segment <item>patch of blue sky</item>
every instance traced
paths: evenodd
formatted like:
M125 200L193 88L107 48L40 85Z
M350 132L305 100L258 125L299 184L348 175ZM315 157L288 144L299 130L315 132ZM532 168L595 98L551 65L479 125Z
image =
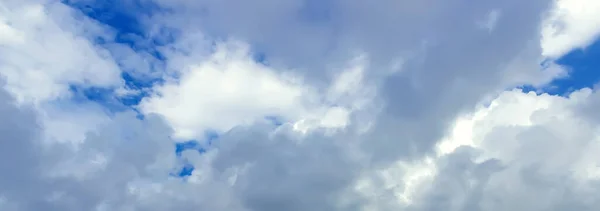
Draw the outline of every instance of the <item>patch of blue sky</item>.
M126 96L121 98L123 103L128 106L133 106L139 104L141 100L149 95L149 94L146 90L151 88L155 85L159 83L163 83L165 81L161 78L151 79L144 80L139 78L133 77L129 72L123 72L121 75L125 83L126 88L133 90L140 90L140 92Z
M192 175L193 171L195 170L195 168L192 164L188 163L184 163L183 166L180 171L179 170L177 174L171 175L174 176L184 178Z
M548 85L538 90L528 86L522 87L524 92L534 91L541 93L546 93L554 95L566 96L574 91L584 88L594 88L600 81L600 39L597 39L596 41L587 47L582 49L577 49L570 52L556 61L560 65L566 67L569 73L567 77L557 79L553 81Z
M121 96L115 94L115 89L111 88L89 87L71 84L69 90L71 93L71 102L78 103L87 103L91 102L96 103L102 106L109 113L119 112L128 110L132 110L138 113L138 118L143 118L143 114L134 106L139 104L142 99L148 95L148 92L142 91L132 94ZM134 82L128 81L132 83Z
M150 54L154 55L158 58L162 58L161 54L152 47L157 43L163 43L165 39L158 41L151 40L147 37L144 24L140 21L156 12L160 11L159 7L150 1L130 0L93 0L81 1L63 0L64 3L81 12L88 17L114 29L116 34L111 41L102 40L98 40L98 44L115 42L127 45L133 49L138 50L148 50Z
M567 66L569 69L569 77L554 81L549 88L548 92L561 95L567 94L575 90L588 87L591 88L600 82L600 39L599 39L586 48L573 51L558 60L559 64Z
M123 105L115 96L112 89L93 87L87 87L76 85L70 85L69 90L71 93L71 102L78 103L85 103L92 102L97 103L107 110L110 113L118 111L123 111L129 109L129 108Z
M95 41L97 45L105 46L116 43L128 46L133 50L152 57L149 65L141 67L146 67L151 70L142 70L152 72L154 68L160 71L164 69L164 63L165 57L157 50L157 46L166 44L174 40L169 30L162 30L159 37L147 37L143 23L140 21L161 9L150 1L130 0L93 0L83 1L63 0L62 2L80 11L86 16L112 28L115 33L113 40L107 40L103 37L98 37ZM120 49L107 47L107 49L113 53L123 72L122 77L125 82L127 87L134 90L139 90L140 95L129 96L119 101L128 106L137 105L141 99L146 95L145 90L157 82L161 82L161 78L157 77L152 77L148 78L148 74L136 74L136 70L132 70L131 65L124 64L118 58L121 54L116 53ZM95 101L105 99L108 95L112 94L114 90L105 90L99 91L93 88L90 90L86 90L90 99ZM162 74L155 74L159 76Z
M175 144L175 152L177 157L179 161L183 163L182 167L176 171L176 173L171 174L171 176L180 177L186 177L191 175L196 168L186 160L181 157L183 152L188 150L195 151L201 154L206 153L215 140L217 140L219 136L217 132L211 131L206 131L204 139L202 143L196 140L192 140L181 142Z
M199 152L200 153L205 153L208 149L213 143L213 142L219 138L219 134L217 132L208 130L210 131L208 131L204 132L204 139L200 142L196 140L190 140L182 142L176 143L175 147L175 151L177 156L181 156L181 152L188 150L194 150Z
M175 144L175 151L177 156L181 156L182 152L189 150L196 150L200 153L205 153L206 151L206 149L202 147L201 146L199 142L194 140L189 140L191 141L180 142Z

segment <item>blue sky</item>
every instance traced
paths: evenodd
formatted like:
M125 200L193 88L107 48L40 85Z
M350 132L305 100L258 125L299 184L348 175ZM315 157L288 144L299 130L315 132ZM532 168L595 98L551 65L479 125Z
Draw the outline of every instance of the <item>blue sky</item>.
M538 93L544 93L556 95L566 96L574 91L584 88L594 88L600 81L600 57L600 39L597 40L584 49L580 49L574 50L557 59L556 63L566 68L569 74L567 77L556 79L544 87L537 90L528 86L523 87L524 92L535 91Z
M591 88L595 85L600 82L600 40L597 40L586 48L573 51L564 56L558 60L558 64L567 66L570 70L570 77L559 80L556 80L550 85L552 88L546 92L561 95L586 87Z

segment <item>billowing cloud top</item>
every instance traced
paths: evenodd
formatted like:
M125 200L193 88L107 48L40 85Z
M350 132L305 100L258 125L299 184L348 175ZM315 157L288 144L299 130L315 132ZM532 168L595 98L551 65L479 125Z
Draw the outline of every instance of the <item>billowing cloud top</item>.
M503 1L419 0L410 1L302 0L127 0L119 1L73 0L0 0L0 150L0 210L15 211L130 211L179 210L202 211L361 211L382 210L431 211L563 211L600 209L600 117L595 110L600 106L600 94L591 86L562 96L523 91L517 87L543 88L570 72L555 61L575 49L584 48L600 36L600 4L593 0L507 0Z

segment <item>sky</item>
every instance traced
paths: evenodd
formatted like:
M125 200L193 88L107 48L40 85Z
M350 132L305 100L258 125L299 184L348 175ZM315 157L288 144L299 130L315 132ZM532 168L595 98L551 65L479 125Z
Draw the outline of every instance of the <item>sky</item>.
M571 73L569 77L557 80L549 85L556 88L545 91L551 94L556 94L563 95L572 91L584 88L593 88L600 80L600 73L594 70L600 68L600 63L597 59L600 55L600 41L596 40L584 48L575 50L559 58L558 63L566 66L570 69Z
M109 0L0 0L0 123L0 210L19 211L47 210L134 211L173 210L276 211L369 211L373 210L440 211L537 211L598 210L600 205L600 116L597 111L600 106L600 61L600 2L593 0L468 1L456 0L388 0L366 1L344 0Z

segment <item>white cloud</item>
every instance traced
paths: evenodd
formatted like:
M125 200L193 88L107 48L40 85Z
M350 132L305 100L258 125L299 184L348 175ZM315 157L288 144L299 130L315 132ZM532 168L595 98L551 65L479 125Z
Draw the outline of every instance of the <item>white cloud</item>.
M595 183L600 177L599 159L594 156L600 146L600 126L597 121L593 122L580 112L581 106L595 101L598 97L598 93L588 89L579 90L567 97L553 96L545 94L524 93L518 89L511 91L506 91L494 100L490 106L482 107L457 119L450 134L438 144L438 150L435 156L426 158L422 161L409 165L401 163L387 171L396 171L400 169L408 171L405 177L419 182L408 187L420 184L421 189L416 190L412 188L400 191L405 198L408 190L411 205L426 210L430 203L444 203L448 210L461 210L468 206L470 210L570 210L576 208L580 210L591 210L599 205L584 198L576 198L598 191L596 187L585 187ZM503 167L489 172L473 173L477 168L482 168L490 159L500 162ZM465 149L460 147L469 147L478 152L469 156L458 166L452 166L458 157L465 153ZM565 190L577 197L561 197ZM534 180L545 181L543 185L535 184ZM458 187L447 186L454 183L463 183ZM468 174L463 177L453 178L458 174ZM481 174L490 174L482 181ZM547 193L548 188L559 192ZM527 194L535 194L535 198L529 198ZM469 187L468 182L474 182Z
M18 97L18 101L31 102L39 102L59 98L69 94L69 85L74 84L85 86L116 87L121 84L120 71L107 51L94 45L89 39L96 37L105 37L110 35L93 22L84 18L75 18L76 12L61 3L28 1L19 2L15 1L8 1L0 4L1 15L0 16L0 26L4 29L0 33L0 52L1 58L0 73L6 78L7 88Z
M250 124L263 119L267 116L278 116L288 122L299 122L303 131L310 128L344 128L348 123L350 113L355 110L364 109L369 103L373 91L368 89L362 80L365 58L358 58L349 63L349 67L342 67L332 79L333 83L324 88L324 93L320 93L319 88L304 82L304 79L295 72L275 69L255 61L251 57L249 47L244 43L233 41L216 45L215 52L207 58L187 59L181 56L171 56L177 66L184 66L177 79L168 79L167 83L155 86L153 95L144 99L140 106L145 113L155 113L163 115L176 130L176 137L184 139L202 138L203 133L208 130L214 130L218 132L225 132L236 126Z
M558 58L576 49L581 49L586 47L597 39L600 34L600 2L593 0L556 0L556 4L545 21L542 31L541 45L543 49L543 55L552 58Z
M188 64L179 79L168 82L155 88L155 94L144 100L140 106L147 113L157 113L166 117L176 130L176 136L186 139L200 138L206 130L214 130L220 132L224 132L236 126L248 124L258 121L268 116L281 116L285 119L293 121L302 117L315 102L310 102L319 99L310 99L316 97L313 90L301 83L301 79L272 69L251 59L248 47L240 43L225 43L220 45L212 56L204 61Z
M4 88L16 97L18 103L29 105L34 104L40 116L39 120L44 126L44 136L47 141L72 142L78 142L85 139L86 133L94 131L97 125L109 119L104 112L95 105L83 102L70 102L73 93L69 90L71 86L109 88L118 88L122 86L123 82L120 75L121 71L107 50L96 44L95 40L101 38L110 41L113 33L105 27L91 20L69 7L61 3L53 1L0 1L0 61L0 76L5 80Z

